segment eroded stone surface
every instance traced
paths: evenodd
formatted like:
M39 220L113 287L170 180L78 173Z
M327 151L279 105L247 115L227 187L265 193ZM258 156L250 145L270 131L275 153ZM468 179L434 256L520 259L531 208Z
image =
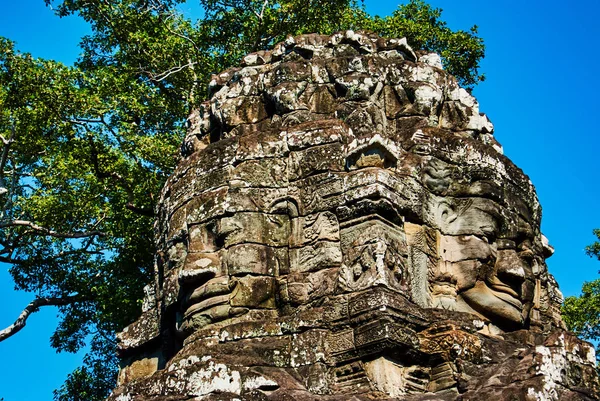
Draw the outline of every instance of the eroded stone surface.
M479 111L478 102L442 69L439 56L413 51L404 41L348 31L329 36L305 35L288 39L271 50L245 56L241 66L215 76L210 84L211 98L189 117L189 132L182 147L184 158L163 190L156 229L158 247L156 284L148 288L142 318L119 335L123 369L111 400L464 400L597 400L600 394L593 347L566 332L558 309L563 298L544 261L553 251L540 231L541 209L529 178L502 154L489 119Z

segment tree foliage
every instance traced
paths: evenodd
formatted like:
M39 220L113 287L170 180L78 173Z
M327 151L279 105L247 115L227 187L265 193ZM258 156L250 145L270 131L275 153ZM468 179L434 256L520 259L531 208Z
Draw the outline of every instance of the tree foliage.
M175 165L188 112L206 98L209 76L237 63L245 53L269 48L288 35L312 32L330 33L344 29L368 29L387 36L406 37L415 47L440 52L447 68L465 85L472 86L482 78L477 70L485 48L474 27L469 31L451 31L441 19L441 12L418 0L400 6L391 16L382 18L367 15L362 4L352 0L200 0L201 16L194 21L178 12L180 0L45 0L59 16L78 15L91 25L91 34L81 39L81 56L73 67L19 53L8 39L0 38L0 205L0 262L8 263L17 289L33 293L35 298L16 323L0 333L0 341L24 327L28 315L42 306L57 305L61 319L51 341L56 350L74 352L90 344L83 366L72 373L63 387L55 392L56 400L101 400L115 384L114 334L138 316L143 285L151 280L154 250L152 227L157 194Z
M421 0L413 0L400 6L389 16L381 18L377 16L373 17L367 14L361 9L354 9L354 25L360 28L376 32L385 37L406 37L409 44L415 48L435 52L441 56L445 68L456 77L463 86L471 87L484 79L484 75L479 73L479 62L484 56L485 47L483 43L483 39L477 36L478 27L474 24L468 31L458 30L453 32L441 18L442 10L434 8Z
M600 340L600 278L590 282L585 282L582 287L581 295L575 296L567 297L562 307L562 316L568 328L577 335L584 339L592 341L597 344ZM600 260L600 229L592 230L598 241L586 247L586 252L589 256ZM597 345L597 357L600 356L600 350Z

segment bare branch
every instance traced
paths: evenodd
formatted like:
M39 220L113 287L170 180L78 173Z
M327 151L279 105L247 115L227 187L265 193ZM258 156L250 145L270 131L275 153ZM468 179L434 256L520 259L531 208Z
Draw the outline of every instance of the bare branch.
M110 338L105 334L105 330L98 329L96 330L95 330L93 334L96 334L101 336L108 342L114 345L117 345L117 342L115 338ZM1 398L0 401L2 401Z
M171 75L179 72L187 68L190 68L199 63L195 62L189 62L188 64L182 65L175 67L173 67L168 70L158 74L155 74L151 72L147 71L141 71L146 74L150 77L150 79L156 82L160 82L164 80L170 76Z
M199 47L195 42L194 40L193 40L188 36L171 29L167 24L166 28L169 32L181 38L182 39L187 41L190 42L194 49L194 50L199 51ZM188 59L188 65L191 64Z
M11 138L7 139L2 135L0 135L0 139L4 145L8 145L14 141L12 138L12 132L11 134ZM14 132L14 130L11 131Z
M2 263L13 264L17 265L20 264L24 264L24 261L7 257L0 256L0 262Z
M75 232L61 233L38 225L30 221L24 220L10 220L12 221L4 222L0 223L0 228L15 227L20 226L24 227L28 227L40 233L57 238L86 238L92 236L99 236L101 237L107 235L103 232L99 231L79 232Z
M6 189L4 181L4 172L5 168L8 158L10 148L12 144L15 140L16 132L16 128L13 120L11 127L11 132L10 136L8 140L2 137L2 141L4 145L3 148L2 153L0 157L0 186L5 189ZM8 190L4 191L8 193Z
M153 209L149 208L145 208L136 206L131 202L129 202L125 205L127 209L136 213L142 215L150 217L154 217L155 215Z
M74 303L74 302L81 301L81 298L77 296L71 296L62 298L54 297L47 298L45 297L39 297L35 299L27 305L13 324L0 331L0 342L1 342L15 334L25 327L27 320L31 314L38 311L41 306L62 306Z
M221 0L217 0L215 3L215 6L219 6L224 9L231 8L236 8L236 5L234 1Z
M264 11L268 4L268 0L264 0L261 10L259 15L255 10L254 12L258 19L259 27L259 29L257 29L257 35L255 38L254 43L252 49L252 51L256 51L259 49L259 45L262 40L261 37L260 33L262 30L262 26L264 22Z
M269 1L267 0L265 0L263 3L260 13L261 14L257 14L257 15L259 18L262 25L264 14L264 12Z
M78 118L67 120L68 122L77 125L86 125L86 123L96 124L105 122L101 119L87 119L76 117Z

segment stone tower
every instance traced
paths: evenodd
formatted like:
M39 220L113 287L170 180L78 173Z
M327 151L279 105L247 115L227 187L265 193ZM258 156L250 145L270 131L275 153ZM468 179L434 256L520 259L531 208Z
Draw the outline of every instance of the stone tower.
M598 400L599 388L593 347L566 332L559 311L562 296L544 261L554 252L540 231L541 208L528 176L506 158L476 100L443 70L438 55L412 51L404 39L384 39L371 34L347 31L330 36L306 35L288 39L270 51L246 55L241 66L216 75L210 84L211 98L190 116L188 134L182 147L183 159L162 192L157 227L156 281L148 287L142 317L119 335L123 368L111 401L169 400Z

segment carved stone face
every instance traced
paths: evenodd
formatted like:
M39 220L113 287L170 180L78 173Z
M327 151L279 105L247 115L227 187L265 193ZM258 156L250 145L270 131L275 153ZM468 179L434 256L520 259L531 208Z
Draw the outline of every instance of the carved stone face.
M175 313L174 322L181 339L199 331L207 334L233 324L285 318L293 313L311 310L313 303L340 302L356 293L360 298L384 289L422 308L434 308L472 313L499 332L523 328L538 320L542 299L550 297L544 279L546 254L539 229L540 207L529 179L499 152L500 148L491 135L492 127L486 117L479 114L477 102L442 71L427 65L412 68L408 62L392 68L382 52L379 59L367 55L339 56L333 65L326 61L305 62L297 59L224 72L213 83L214 96L191 117L191 129L184 147L187 156L167 186L164 200L163 257L158 258L164 269L164 306ZM393 57L408 60L415 57L407 46L400 44Z
M329 36L309 35L293 38L270 52L248 56L245 67L231 69L213 78L211 99L192 114L182 160L163 190L156 229L158 249L155 301L120 337L123 349L135 358L126 374L134 375L138 365L144 376L150 349L164 386L151 386L185 400L204 395L242 394L241 399L293 399L298 388L311 400L315 394L337 394L342 400L363 389L398 398L410 393L433 393L456 387L455 351L475 375L492 348L483 349L490 336L520 336L525 328L537 333L561 326L559 310L561 295L544 262L552 252L540 232L541 209L529 178L502 154L487 117L479 113L477 101L443 71L433 55L418 56L402 41L349 32ZM200 376L211 383L195 383Z
M430 272L431 306L441 308L475 313L504 330L515 330L529 325L536 284L533 267L545 266L544 260L546 256L535 217L537 201L522 191L520 196L515 194L519 189L514 183L527 183L527 178L518 170L510 167L507 161L498 158L496 168L509 173L502 177L490 177L490 172L482 171L477 164L462 166L460 173L463 177L453 177L453 182L447 178L452 175L452 165L434 159L428 163L434 167L426 169L423 178L429 196L427 212L432 217L427 228L435 229L436 245L435 253L437 257ZM470 182L462 184L466 176ZM439 179L446 174L446 179Z
M186 261L185 275L180 275L180 295L181 302L179 328L185 334L204 326L247 313L250 308L275 309L276 279L287 256L277 246L286 245L289 228L289 219L285 216L247 212L225 217L217 217L196 228L197 236L189 238L189 248L203 250L197 253L188 253Z
M513 240L497 238L497 232L491 231L484 236L473 234L439 235L438 253L439 257L439 275L434 285L437 296L432 305L466 311L473 310L498 326L511 329L522 327L527 320L532 301L535 282L531 264L534 257L533 251L527 246L528 240L524 240L518 247ZM493 221L489 215L482 213L476 217L478 222ZM463 219L474 218L468 211Z
M242 210L231 213L223 213L224 209L215 210L206 215L202 223L190 226L190 234L187 240L188 252L179 276L179 298L178 330L186 335L203 327L242 315L246 315L252 310L267 312L273 311L277 306L276 302L278 285L277 278L288 273L288 246L290 231L290 217L271 207L261 199L256 202L257 193L248 192L243 188L228 184L220 189L223 203L233 200ZM217 195L209 188L198 188L209 196ZM249 209L243 205L253 205Z
M532 228L535 199L514 199L515 182L527 182L527 178L506 160L496 155L492 161L505 172L503 177L483 162L457 164L440 151L412 145L406 150L396 145L397 133L377 134L376 138L357 138L352 129L336 119L298 124L235 138L227 145L237 147L237 163L224 163L198 179L195 186L198 202L189 201L187 211L187 253L179 272L179 306L178 329L186 335L200 328L238 318L249 319L279 316L282 306L307 305L320 298L382 287L389 288L421 306L470 312L504 330L514 330L528 325L535 292L534 265L544 265L544 258L539 231ZM406 141L435 141L445 152L458 145L436 130L421 130ZM468 151L485 160L494 151L469 148L471 142L465 141L453 152ZM276 151L254 159L267 145ZM207 175L219 174L217 184Z

